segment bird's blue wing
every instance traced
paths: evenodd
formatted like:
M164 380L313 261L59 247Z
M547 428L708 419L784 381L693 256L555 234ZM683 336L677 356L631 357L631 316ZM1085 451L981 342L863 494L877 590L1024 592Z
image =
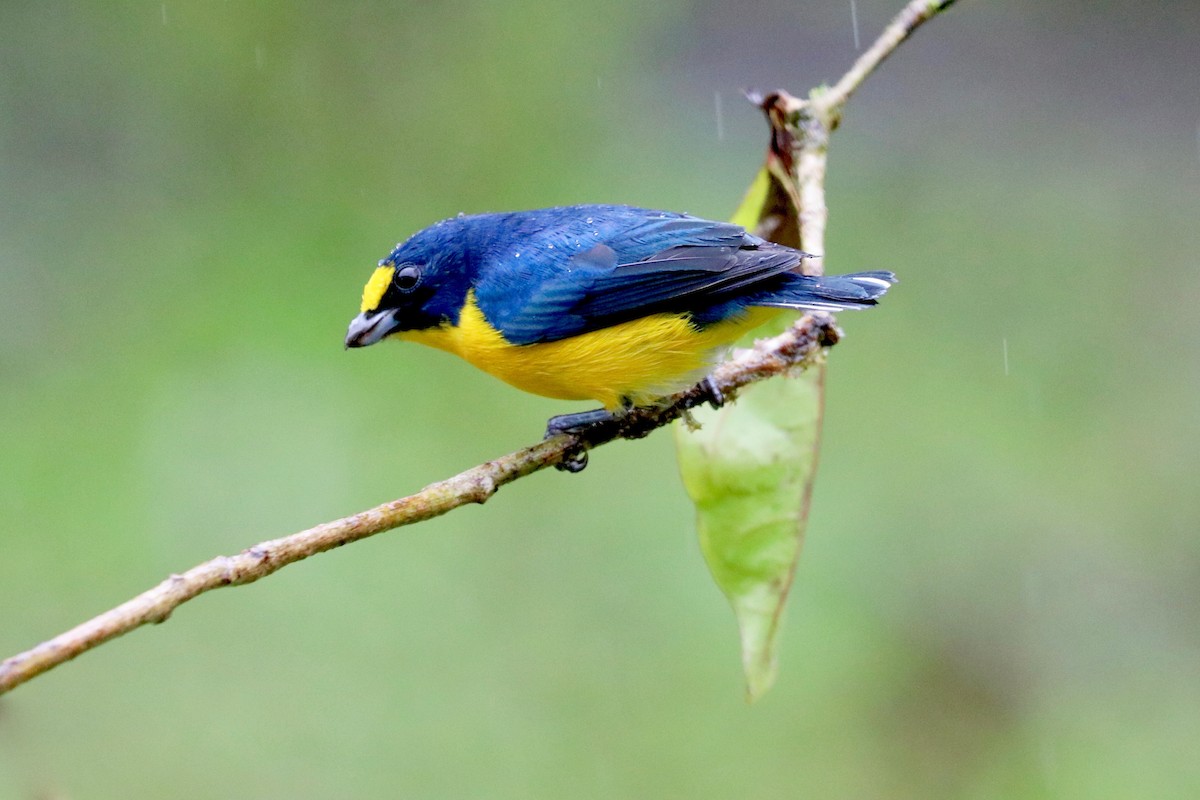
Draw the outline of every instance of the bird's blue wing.
M593 320L627 318L661 312L696 311L739 295L749 287L760 283L798 266L802 256L794 250L774 247L720 247L685 245L672 248L642 261L619 265L609 273L596 279L591 290L573 309L576 313Z
M745 232L740 226L674 214L623 207L589 207L547 210L558 218L520 219L525 236L505 237L504 242L525 241L525 251L492 255L507 257L504 270L486 270L494 277L476 288L490 322L512 343L525 344L562 339L654 313L700 311L735 298L779 274L795 269L803 256L797 251L772 245ZM515 253L521 252L522 265L512 268Z

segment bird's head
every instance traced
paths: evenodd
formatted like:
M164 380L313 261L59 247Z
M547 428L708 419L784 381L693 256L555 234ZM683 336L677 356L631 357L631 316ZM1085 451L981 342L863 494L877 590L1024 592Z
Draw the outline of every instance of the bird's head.
M366 347L394 334L431 329L443 325L456 323L469 288L469 278L463 264L461 240L455 218L427 228L395 248L376 268L364 288L359 314L351 321L345 340L346 347Z

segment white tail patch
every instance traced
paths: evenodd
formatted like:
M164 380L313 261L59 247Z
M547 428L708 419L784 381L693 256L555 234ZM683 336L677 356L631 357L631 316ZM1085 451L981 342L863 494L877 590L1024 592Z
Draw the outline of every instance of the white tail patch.
M877 286L882 289L886 290L890 288L892 283L886 280L878 278L866 276L856 276L850 279L857 284L865 284Z
M764 302L757 304L766 307L773 307L806 310L827 310L831 311L854 310L864 306L857 303L849 304L842 304L829 301L813 300L795 301L797 302L777 301Z

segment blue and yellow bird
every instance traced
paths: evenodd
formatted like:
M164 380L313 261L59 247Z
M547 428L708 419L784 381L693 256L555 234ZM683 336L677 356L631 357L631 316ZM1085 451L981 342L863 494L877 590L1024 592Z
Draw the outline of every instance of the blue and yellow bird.
M799 274L805 253L758 238L737 225L670 212L615 205L581 205L529 211L463 216L443 220L411 236L381 261L364 288L360 314L349 324L346 347L363 347L387 338L418 342L458 355L476 367L526 392L566 400L595 400L609 410L648 403L700 381L729 344L785 309L853 310L873 306L896 279L884 270L818 278Z

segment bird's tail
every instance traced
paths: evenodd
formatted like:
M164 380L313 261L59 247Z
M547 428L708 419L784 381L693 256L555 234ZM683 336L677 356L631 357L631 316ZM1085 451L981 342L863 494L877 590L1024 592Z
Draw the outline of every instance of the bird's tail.
M875 305L897 280L894 274L888 271L866 271L836 276L805 276L792 274L784 286L754 299L752 305L789 308L832 311L867 308Z

